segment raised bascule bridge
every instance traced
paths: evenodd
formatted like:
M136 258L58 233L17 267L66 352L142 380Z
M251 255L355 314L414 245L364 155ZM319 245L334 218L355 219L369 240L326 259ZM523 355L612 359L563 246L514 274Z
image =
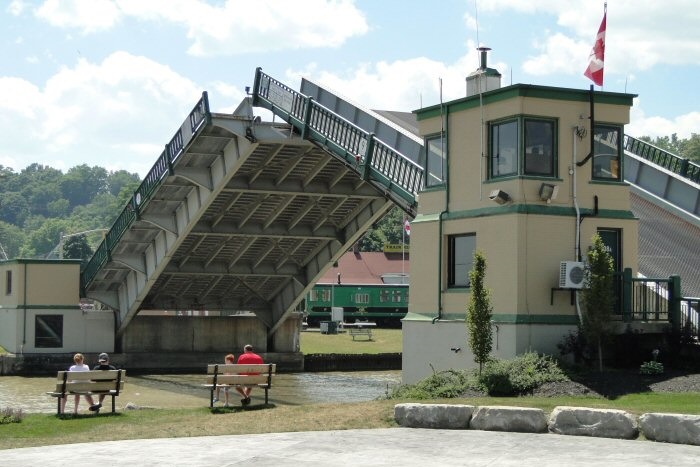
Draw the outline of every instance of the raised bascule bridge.
M81 272L81 296L101 302L115 310L117 337L121 337L140 310L200 310L253 313L267 331L269 347L274 347L274 335L325 271L395 205L411 216L416 214L418 192L424 187L424 151L411 114L396 112L373 112L359 107L306 79L299 93L257 69L250 97L246 97L232 114L211 113L206 91L177 131ZM689 263L688 254L669 243L687 233L690 225L697 232L700 213L700 167L628 136L624 137L626 178L633 188L633 210L640 219L640 271L647 275L681 274L690 293L700 294L697 266ZM254 107L267 109L274 115L272 123L254 115ZM659 253L659 240L676 253L673 260ZM679 222L658 222L659 215L672 216ZM645 255L645 237L652 238L649 255Z

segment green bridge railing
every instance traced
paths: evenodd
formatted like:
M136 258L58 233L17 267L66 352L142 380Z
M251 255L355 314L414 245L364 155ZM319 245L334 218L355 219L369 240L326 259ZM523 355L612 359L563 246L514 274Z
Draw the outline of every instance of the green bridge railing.
M317 142L342 159L363 179L376 181L403 201L402 207L415 214L417 192L422 188L424 172L423 168L379 139L372 133L367 132L312 99L294 90L264 73L258 68L256 72L253 93L253 105L267 108L299 130L302 137Z
M622 315L624 321L667 322L671 324L673 330L677 332L682 331L697 340L700 336L700 298L692 297L683 297L681 293L681 279L678 275L667 278L645 278L633 277L631 269L627 268L621 273L615 274L622 280L622 298L619 311Z
M189 144L211 120L211 114L206 90L186 119L169 142L128 203L123 209L88 263L81 270L81 296L94 279L99 270L110 260L111 252L128 229L138 217L139 211L146 206L157 189L166 177L173 174L173 166L183 153Z
M687 159L680 157L646 142L627 135L624 135L624 149L642 158L660 166L680 176L696 183L700 183L700 164L695 163Z

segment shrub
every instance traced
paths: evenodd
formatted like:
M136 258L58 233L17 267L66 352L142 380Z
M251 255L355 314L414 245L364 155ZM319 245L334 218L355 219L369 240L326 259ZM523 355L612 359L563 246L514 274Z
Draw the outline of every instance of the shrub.
M13 423L17 423L21 422L24 417L24 413L22 409L2 408L0 411L0 425L5 424Z
M645 375L659 375L664 373L664 368L662 363L655 361L649 361L643 363L640 367L640 374Z
M485 392L493 396L501 396L520 395L530 393L545 382L564 381L568 379L555 361L550 357L531 352L520 356L512 360L502 360L490 359L485 365L480 376L477 370L449 370L438 372L412 385L400 385L387 394L387 399L413 399L422 400L429 399L462 397L469 391Z
M478 382L474 371L464 370L447 370L436 372L432 375L414 384L395 387L387 396L388 399L415 399L422 400L440 398L452 398L459 397L469 389L483 389L478 386Z
M543 384L548 382L563 381L567 378L554 359L548 356L540 355L534 352L530 352L509 360L493 360L488 362L479 380L486 389L489 395L498 396L506 396L527 394Z

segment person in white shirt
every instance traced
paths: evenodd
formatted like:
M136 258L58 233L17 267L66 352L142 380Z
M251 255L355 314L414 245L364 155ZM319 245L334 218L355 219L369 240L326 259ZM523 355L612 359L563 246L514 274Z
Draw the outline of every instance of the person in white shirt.
M76 353L73 358L74 364L69 369L70 372L89 371L90 370L89 366L84 363L84 357L82 353ZM77 415L79 406L80 396L79 394L74 394L74 409L73 413ZM91 395L87 394L85 397L91 407L94 405L94 401ZM67 400L67 397L63 397L62 400L61 413L65 413L65 408Z

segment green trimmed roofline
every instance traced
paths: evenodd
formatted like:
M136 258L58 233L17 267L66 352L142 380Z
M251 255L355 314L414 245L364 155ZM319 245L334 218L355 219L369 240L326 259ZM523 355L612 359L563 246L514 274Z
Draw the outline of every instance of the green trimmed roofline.
M418 120L423 120L440 117L441 113L441 107L447 108L451 112L465 110L478 107L482 103L486 105L505 100L521 97L538 98L554 100L562 100L580 102L589 102L590 90L524 84L516 84L481 93L481 100L478 94L444 103L414 110ZM614 92L594 91L595 103L604 104L632 106L633 100L638 94L618 93Z

